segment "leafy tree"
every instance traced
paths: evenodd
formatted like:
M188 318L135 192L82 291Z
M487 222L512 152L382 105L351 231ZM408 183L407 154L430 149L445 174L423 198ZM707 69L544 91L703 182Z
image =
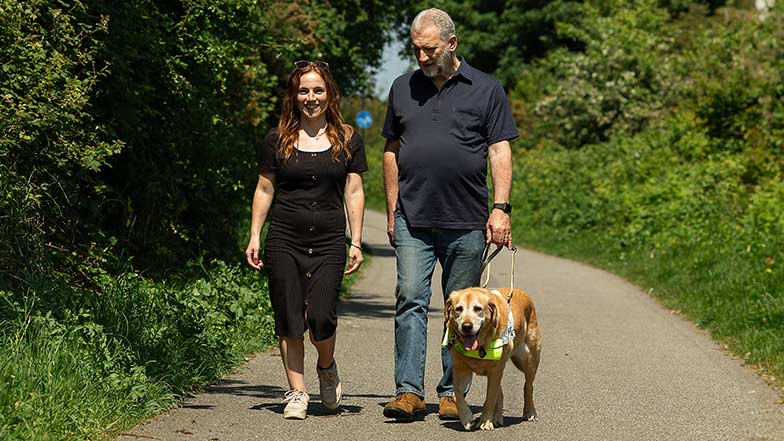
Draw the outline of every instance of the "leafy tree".
M68 7L45 0L18 1L5 0L0 6L0 83L0 207L0 284L17 283L29 272L55 273L68 264L72 249L80 245L80 232L83 226L80 216L82 200L90 199L99 188L91 177L118 153L123 144L104 123L93 116L91 102L99 83L108 73L106 67L97 61L97 54L102 47L101 39L107 34L108 22L104 17L90 17L84 2L74 1ZM46 265L52 261L59 261L58 266Z
M512 96L532 105L538 125L532 136L537 139L540 135L566 147L579 147L585 144L606 141L615 133L640 131L649 121L661 115L671 103L672 60L667 55L672 52L673 38L671 30L667 26L669 16L666 11L655 7L653 1L642 1L632 8L620 8L608 16L601 16L599 9L585 5L582 23L578 26L562 25L559 32L584 44L585 48L582 52L555 51L535 68L534 73L523 77Z
M372 89L372 74L380 65L384 45L390 40L392 25L399 12L407 3L399 0L386 1L380 0L319 0L315 1L299 0L289 4L291 27L298 39L305 42L296 52L306 58L321 59L329 62L331 70L344 94L368 94Z
M510 96L519 105L525 143L531 145L554 143L571 148L608 140L617 135L638 133L650 124L662 124L675 111L689 112L705 127L710 137L722 141L710 144L710 149L737 150L750 140L760 148L775 133L778 80L776 56L778 36L775 32L778 16L774 15L765 23L760 23L755 12L729 8L714 16L706 16L706 10L694 9L673 22L665 10L654 6L653 2L638 2L635 7L618 7L609 15L605 15L597 8L586 6L583 21L579 26L562 25L559 31L585 44L583 52L555 51L522 73Z
M126 148L99 176L107 187L107 196L93 207L100 226L120 240L120 248L129 251L143 265L154 265L159 268L206 253L217 255L228 252L239 206L244 203L242 189L251 163L257 127L274 113L279 81L267 60L274 60L273 51L286 51L290 48L268 37L266 31L274 26L264 15L264 4L253 1L227 0L219 2L197 2L163 6L151 1L121 2L98 6L96 13L112 17L101 60L111 67L112 73L102 84L103 93L97 98L96 112L126 144Z

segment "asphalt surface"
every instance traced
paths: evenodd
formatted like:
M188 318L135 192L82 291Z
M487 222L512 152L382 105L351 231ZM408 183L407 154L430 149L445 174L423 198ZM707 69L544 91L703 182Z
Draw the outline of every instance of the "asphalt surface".
M659 305L640 289L615 276L586 265L523 250L515 256L515 285L528 291L536 306L543 344L541 362L534 389L539 420L523 422L523 375L509 363L503 382L506 426L491 432L464 432L457 422L438 420L435 387L440 377L439 347L443 315L438 272L436 273L430 314L426 386L427 415L422 420L402 424L383 418L382 405L393 398L393 327L395 272L394 253L386 241L384 215L367 212L363 245L371 258L349 300L340 304L336 358L345 395L338 414L327 413L318 400L315 350L307 342L306 379L311 398L307 420L284 420L282 398L287 386L278 350L258 354L235 372L170 411L130 429L116 439L120 441L147 439L180 440L428 440L473 439L586 440L784 440L784 408L780 393L762 381L750 368L724 351L701 330ZM503 252L492 261L490 287L510 285L511 252ZM484 398L485 378L475 378L468 400L477 418Z

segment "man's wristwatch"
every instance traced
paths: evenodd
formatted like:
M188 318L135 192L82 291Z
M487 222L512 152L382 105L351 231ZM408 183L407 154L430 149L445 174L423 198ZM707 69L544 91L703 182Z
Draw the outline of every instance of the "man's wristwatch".
M499 209L503 211L508 214L511 214L512 210L512 205L509 203L494 203L493 205L493 209Z

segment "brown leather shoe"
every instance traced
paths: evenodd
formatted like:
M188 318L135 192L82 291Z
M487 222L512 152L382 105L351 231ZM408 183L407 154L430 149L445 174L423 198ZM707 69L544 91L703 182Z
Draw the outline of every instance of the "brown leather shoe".
M398 394L394 400L386 404L383 411L383 415L388 418L393 418L399 420L413 420L415 416L424 412L425 406L424 400L414 393L407 392L405 393Z
M455 400L453 396L444 396L439 398L439 418L442 420L455 420L459 419L459 416Z

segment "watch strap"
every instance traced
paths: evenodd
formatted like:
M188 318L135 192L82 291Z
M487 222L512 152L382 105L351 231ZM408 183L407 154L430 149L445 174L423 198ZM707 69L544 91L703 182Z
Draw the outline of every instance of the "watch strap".
M509 203L494 203L493 205L493 209L499 209L503 211L508 214L511 214L512 210L512 205Z

